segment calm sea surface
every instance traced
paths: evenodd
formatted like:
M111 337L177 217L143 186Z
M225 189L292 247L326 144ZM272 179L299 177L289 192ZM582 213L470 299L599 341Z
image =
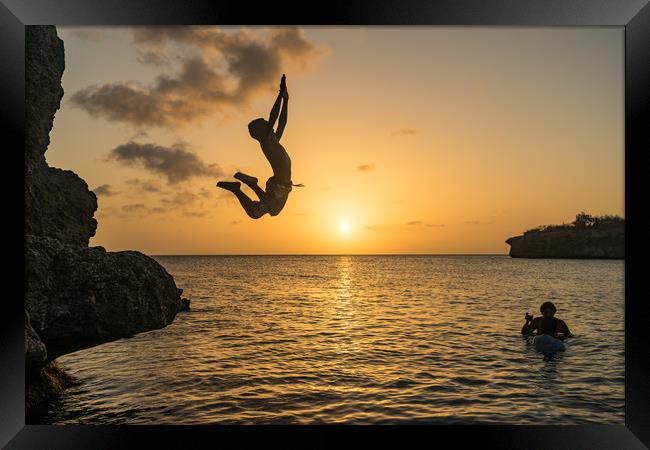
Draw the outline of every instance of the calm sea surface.
M497 256L303 256L189 257L157 257L192 301L192 312L180 313L169 327L60 357L59 362L82 382L50 404L40 420L47 423L150 424L278 423L476 423L543 424L624 423L624 262L599 260L528 260ZM568 351L550 358L536 353L529 340L519 335L525 312L538 313L539 305L547 299L557 303L557 317L564 319L577 337L568 340Z

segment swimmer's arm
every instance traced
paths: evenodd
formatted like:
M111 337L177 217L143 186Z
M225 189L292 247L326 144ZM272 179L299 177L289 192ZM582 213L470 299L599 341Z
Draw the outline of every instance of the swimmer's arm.
M279 113L282 99L282 92L280 92L277 97L274 103L269 116L269 120L268 120L271 127L272 128L273 128L278 118Z
M286 126L288 113L288 100L289 98L288 93L286 90L281 94L284 99L282 104L282 108L280 114L278 127L275 134L276 134L278 140L280 140Z
M562 333L563 333L564 337L573 337L573 335L570 331L568 327L564 321L560 320L559 322L558 331Z
M529 321L526 322L523 326L521 330L521 334L531 334L538 328L539 318L534 318L533 320Z

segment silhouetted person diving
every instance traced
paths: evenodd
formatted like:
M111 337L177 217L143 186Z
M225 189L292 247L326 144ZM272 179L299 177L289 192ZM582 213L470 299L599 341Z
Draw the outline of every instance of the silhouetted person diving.
M279 142L282 136L287 123L288 103L289 97L286 85L286 78L283 74L280 84L279 92L270 113L268 121L262 118L256 119L249 123L248 127L250 135L259 142L262 150L273 170L273 175L267 181L265 190L259 187L257 178L238 172L233 177L250 187L258 197L259 201L254 201L241 191L241 182L231 182L219 181L217 186L234 194L249 217L258 219L267 213L273 216L277 216L283 208L291 191L293 186L303 186L293 184L291 180L291 160L285 149ZM275 132L273 128L279 116L278 126Z

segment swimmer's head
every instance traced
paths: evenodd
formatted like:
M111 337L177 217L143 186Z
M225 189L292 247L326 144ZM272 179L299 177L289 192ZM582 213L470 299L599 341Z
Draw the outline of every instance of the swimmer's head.
M248 124L249 134L255 139L259 141L265 138L269 133L271 129L270 125L268 121L262 118L259 118L252 121Z
M540 307L540 311L544 317L553 317L555 314L557 310L555 306L552 302L548 301L543 303Z

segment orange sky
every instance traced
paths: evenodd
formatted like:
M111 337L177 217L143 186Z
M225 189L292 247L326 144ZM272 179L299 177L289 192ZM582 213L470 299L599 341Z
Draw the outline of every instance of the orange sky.
M384 253L507 253L506 239L536 225L571 221L577 212L624 214L623 79L623 28L374 27L234 28L57 28L65 46L64 100L55 120L47 161L53 166L74 170L98 193L98 231L91 243L112 250L135 249L152 254ZM294 182L307 185L293 190L281 215L253 221L247 217L234 197L213 185L240 170L264 180L272 173L257 143L248 136L246 124L255 117L267 117L282 73L286 73L290 95L289 121L282 141L292 158ZM113 150L129 144L132 150L159 148L161 157L116 158Z

